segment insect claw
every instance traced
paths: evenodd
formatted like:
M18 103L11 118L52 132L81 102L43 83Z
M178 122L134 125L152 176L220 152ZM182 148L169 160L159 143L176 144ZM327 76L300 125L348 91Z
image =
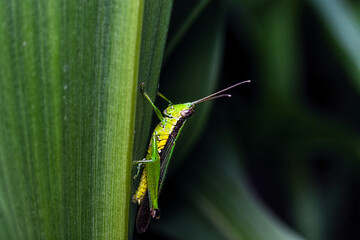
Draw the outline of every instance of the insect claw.
M159 219L160 217L160 210L158 209L151 209L150 212L152 218L154 218Z
M137 203L139 206L141 203L142 199L137 198L135 195L132 197L132 202L135 203Z
M141 91L144 92L145 92L145 84L146 83L142 82L140 88L141 86Z

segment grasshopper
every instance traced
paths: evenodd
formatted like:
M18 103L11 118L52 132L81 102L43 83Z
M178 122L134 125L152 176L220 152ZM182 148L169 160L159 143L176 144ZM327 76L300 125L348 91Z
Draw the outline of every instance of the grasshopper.
M231 97L231 94L220 94L241 84L251 82L248 80L236 84L195 101L181 104L174 104L159 92L156 94L169 103L169 106L164 110L163 115L160 110L156 107L146 92L145 89L144 83L141 84L141 91L144 96L150 103L160 121L152 133L146 157L143 160L133 161L134 164L138 164L137 173L134 177L134 179L138 176L143 165L146 165L143 169L139 185L132 199L133 203L138 203L140 206L137 216L136 224L136 228L139 233L145 232L152 218L160 219L160 212L158 204L158 198L163 185L168 166L177 140L186 122L195 112L195 105L207 101L223 97Z

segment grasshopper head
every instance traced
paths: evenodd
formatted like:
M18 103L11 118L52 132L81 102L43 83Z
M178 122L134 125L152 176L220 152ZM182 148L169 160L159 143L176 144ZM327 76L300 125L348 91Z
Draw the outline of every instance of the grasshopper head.
M200 99L195 101L182 104L179 104L171 105L167 108L164 111L164 115L171 118L182 118L186 119L190 117L194 114L195 110L195 105L200 103L219 98L226 97L231 97L231 95L229 94L220 94L235 87L244 83L250 82L250 80L240 82L236 84L224 89L212 94Z
M164 114L169 117L176 118L184 118L186 119L190 117L194 114L195 110L195 104L191 103L185 103L183 104L178 104L172 105L167 108L164 110Z

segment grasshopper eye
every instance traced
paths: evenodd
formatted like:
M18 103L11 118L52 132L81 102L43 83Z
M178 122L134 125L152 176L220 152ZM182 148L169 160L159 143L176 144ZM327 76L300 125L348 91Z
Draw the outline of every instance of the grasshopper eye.
M184 118L188 118L196 111L194 110L190 108L191 109L185 109L180 112L181 116Z

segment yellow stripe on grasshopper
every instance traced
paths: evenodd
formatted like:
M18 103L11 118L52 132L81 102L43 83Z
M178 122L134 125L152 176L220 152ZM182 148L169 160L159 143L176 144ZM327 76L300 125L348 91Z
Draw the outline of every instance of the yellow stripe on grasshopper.
M165 125L159 124L155 129L153 134L156 134L158 152L160 152L165 146L169 137L169 133L165 134L165 132L170 132L172 131L174 127L174 123L176 123L176 121L170 120ZM144 168L142 173L140 182L136 191L134 195L133 196L133 202L137 203L140 205L141 202L144 198L148 189L148 185L146 172L146 168ZM151 155L152 147L151 144L148 149L147 158L145 159L151 159Z
M148 185L147 182L146 171L145 167L142 173L140 182L136 192L135 193L132 200L134 203L138 203L140 206L141 200L143 200L146 194Z

